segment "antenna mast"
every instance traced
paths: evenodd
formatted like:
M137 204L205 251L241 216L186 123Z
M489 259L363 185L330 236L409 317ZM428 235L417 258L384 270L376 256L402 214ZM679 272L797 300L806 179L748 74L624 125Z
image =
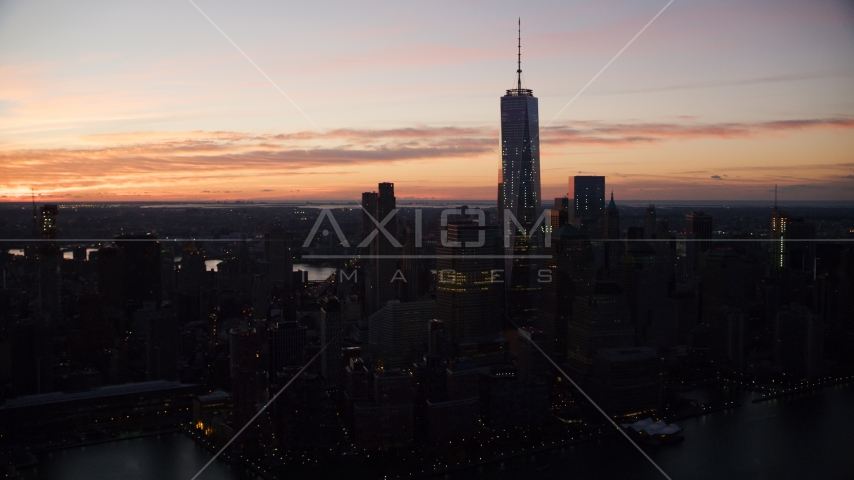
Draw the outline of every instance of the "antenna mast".
M521 72L522 74L521 65L521 19L519 16L518 23L518 42L517 65L517 89L521 92L522 87L521 86Z

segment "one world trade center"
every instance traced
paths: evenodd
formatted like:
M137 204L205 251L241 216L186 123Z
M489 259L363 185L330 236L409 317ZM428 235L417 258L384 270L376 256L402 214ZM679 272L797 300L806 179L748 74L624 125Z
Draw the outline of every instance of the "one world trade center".
M498 196L499 220L503 225L506 260L505 265L506 305L507 312L511 319L525 323L533 321L539 287L536 279L537 265L534 258L539 250L540 238L538 222L541 210L538 100L530 89L522 88L521 69L521 42L519 37L519 46L516 88L507 90L500 103L501 113L501 145L502 165Z

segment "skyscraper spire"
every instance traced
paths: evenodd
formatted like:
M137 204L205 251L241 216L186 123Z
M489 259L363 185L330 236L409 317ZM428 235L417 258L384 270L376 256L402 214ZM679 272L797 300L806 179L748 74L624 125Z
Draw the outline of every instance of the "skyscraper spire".
M517 66L517 90L521 91L521 72L522 74L521 65L521 19L519 16L518 23L518 43Z

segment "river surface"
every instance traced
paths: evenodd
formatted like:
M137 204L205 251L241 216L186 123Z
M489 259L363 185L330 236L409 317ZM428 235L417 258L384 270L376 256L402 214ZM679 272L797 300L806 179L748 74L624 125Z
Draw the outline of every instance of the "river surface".
M684 429L685 441L679 444L660 447L643 446L644 451L673 479L747 479L755 480L776 479L854 479L854 384L829 388L813 393L756 403L749 402L758 395L730 389L728 398L744 403L741 407L676 422ZM449 475L446 479L616 479L661 479L666 478L621 435L538 454L519 457L507 461ZM705 401L709 394L701 389L683 395Z
M702 401L722 395L743 402L742 407L679 421L687 439L681 444L662 447L642 447L672 479L854 479L854 384L826 388L817 392L752 404L753 394L731 389L723 393L698 390L683 394ZM43 455L35 477L53 480L144 479L189 479L211 458L209 453L181 434L171 434L65 450ZM511 459L436 477L449 480L464 479L665 479L624 437L616 435L605 439ZM199 480L233 480L251 478L246 471L216 460Z
M57 451L41 455L39 467L20 472L28 479L51 480L189 480L213 457L209 452L181 433L173 433ZM230 480L254 478L242 466L232 466L223 461L215 460L205 471L198 480Z
M332 267L315 266L308 264L293 264L293 271L301 270L307 272L307 279L310 281L322 281L327 279L330 275L336 271L336 268Z

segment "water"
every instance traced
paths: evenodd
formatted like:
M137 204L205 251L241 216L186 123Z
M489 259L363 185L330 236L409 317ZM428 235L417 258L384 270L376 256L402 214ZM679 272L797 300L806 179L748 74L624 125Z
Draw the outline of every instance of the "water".
M151 480L189 480L211 459L210 453L182 434L174 433L63 450L41 455L39 466L22 472L26 478L45 480ZM212 463L199 478L203 480L232 480L252 478L241 466L232 466L219 460Z
M743 402L742 407L679 421L687 439L680 444L663 447L642 447L674 479L841 479L850 480L854 475L854 385L827 388L816 393L758 403L750 403L751 394L732 390L729 394ZM145 479L190 479L210 457L209 453L181 434L172 434L71 449L44 455L37 470L28 472L32 477L54 480ZM605 439L498 462L437 477L450 480L475 478L480 479L659 479L663 478L623 436L613 436ZM218 460L203 474L206 480L252 478L245 470ZM691 398L705 393L698 391L685 394Z
M642 446L672 479L810 479L814 478L851 480L854 475L854 385L832 387L812 394L751 404L752 394L734 392L743 404L740 408L717 412L676 422L684 429L685 441L679 444L661 447ZM620 434L595 442L590 442L538 454L522 456L503 462L455 473L443 478L458 479L513 479L534 476L539 479L660 479L665 478Z
M323 267L306 264L293 264L293 271L301 270L307 272L308 281L321 281L327 278L337 270L333 267Z

